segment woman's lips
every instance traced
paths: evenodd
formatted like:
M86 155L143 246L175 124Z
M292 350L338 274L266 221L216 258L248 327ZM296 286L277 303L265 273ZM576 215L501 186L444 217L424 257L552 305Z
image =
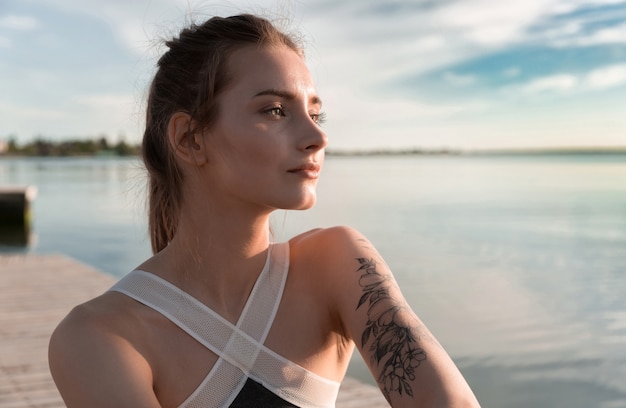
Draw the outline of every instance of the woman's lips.
M315 179L319 177L321 167L318 163L309 162L293 169L288 170L289 173L296 174L306 178Z

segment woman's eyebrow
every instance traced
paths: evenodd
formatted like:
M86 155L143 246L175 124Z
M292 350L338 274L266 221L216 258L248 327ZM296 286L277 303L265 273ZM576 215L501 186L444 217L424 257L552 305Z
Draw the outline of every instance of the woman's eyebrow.
M287 100L293 100L297 98L297 94L293 92L287 90L279 89L268 89L259 92L253 96L255 97L269 95L277 96L283 98ZM322 105L321 99L316 95L312 95L309 101L312 104L318 105Z

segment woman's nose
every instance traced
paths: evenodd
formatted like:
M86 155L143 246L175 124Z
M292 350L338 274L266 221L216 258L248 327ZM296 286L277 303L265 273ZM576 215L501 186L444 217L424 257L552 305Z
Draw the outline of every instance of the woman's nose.
M328 143L328 138L326 134L319 125L309 118L306 124L302 130L302 137L300 141L299 148L304 151L317 151L322 149L326 147Z

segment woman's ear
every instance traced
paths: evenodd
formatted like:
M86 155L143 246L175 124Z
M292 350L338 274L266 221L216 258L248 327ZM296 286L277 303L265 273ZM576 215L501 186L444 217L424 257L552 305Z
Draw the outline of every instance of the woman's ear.
M169 119L167 130L168 139L172 150L177 157L190 164L198 166L205 164L207 161L206 149L203 137L202 132L192 131L192 120L189 114L184 112L176 112Z

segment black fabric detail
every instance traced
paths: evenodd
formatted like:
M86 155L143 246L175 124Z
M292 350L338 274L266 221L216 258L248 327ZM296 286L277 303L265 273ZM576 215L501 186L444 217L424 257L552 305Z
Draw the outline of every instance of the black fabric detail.
M284 400L260 384L248 378L244 386L230 406L230 408L295 408L299 408L297 406Z

